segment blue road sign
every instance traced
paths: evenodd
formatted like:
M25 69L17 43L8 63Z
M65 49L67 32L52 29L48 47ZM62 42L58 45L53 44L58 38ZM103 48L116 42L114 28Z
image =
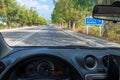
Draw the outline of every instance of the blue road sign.
M86 18L85 20L85 24L88 25L102 25L103 24L103 20L96 19L92 18Z

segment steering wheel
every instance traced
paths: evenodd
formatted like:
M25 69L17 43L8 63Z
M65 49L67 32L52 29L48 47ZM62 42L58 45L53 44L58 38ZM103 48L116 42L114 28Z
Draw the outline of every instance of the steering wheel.
M14 63L7 67L4 72L0 75L0 80L83 80L79 74L75 69L74 67L69 64L69 63L57 58L55 59L57 59L63 62L69 66L70 67L70 71L68 71L69 75L68 73L69 77L63 77L65 78L61 77L52 75L49 75L49 72L45 72L45 70L41 70L40 72L37 72L27 76L21 78L17 75L19 75L18 68L20 68L19 71L22 71L22 67L26 66L23 64L27 61L31 61L29 60L39 58L44 56L29 56L31 57L27 57L14 62ZM56 57L52 58L54 59ZM21 68L19 67L22 66Z

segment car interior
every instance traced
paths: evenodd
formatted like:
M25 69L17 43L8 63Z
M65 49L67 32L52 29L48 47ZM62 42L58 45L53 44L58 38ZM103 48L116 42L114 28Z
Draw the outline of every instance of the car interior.
M118 47L97 47L79 46L32 46L9 46L4 39L1 33L0 34L0 80L120 80L120 48ZM116 2L118 3L114 3L114 5L96 5L94 8L93 13L93 17L99 19L97 18L102 19L108 21L119 22L120 20L120 2ZM113 9L113 11L110 10Z

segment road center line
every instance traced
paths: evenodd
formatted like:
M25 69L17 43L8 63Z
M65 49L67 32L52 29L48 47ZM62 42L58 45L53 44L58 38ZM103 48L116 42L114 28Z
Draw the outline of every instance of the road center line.
M20 38L14 42L13 42L12 46L15 46L19 44L25 40L32 36L39 31L41 30L36 30L36 31L26 35L27 36L22 36L24 37Z

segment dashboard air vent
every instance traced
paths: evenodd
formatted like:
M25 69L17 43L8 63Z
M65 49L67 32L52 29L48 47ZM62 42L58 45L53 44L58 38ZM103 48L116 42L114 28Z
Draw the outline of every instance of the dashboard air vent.
M97 61L96 57L95 57L91 55L87 56L86 56L84 60L84 65L87 69L92 70L97 66Z
M107 68L108 68L109 60L109 56L107 55L103 57L102 62L103 60L103 65Z

